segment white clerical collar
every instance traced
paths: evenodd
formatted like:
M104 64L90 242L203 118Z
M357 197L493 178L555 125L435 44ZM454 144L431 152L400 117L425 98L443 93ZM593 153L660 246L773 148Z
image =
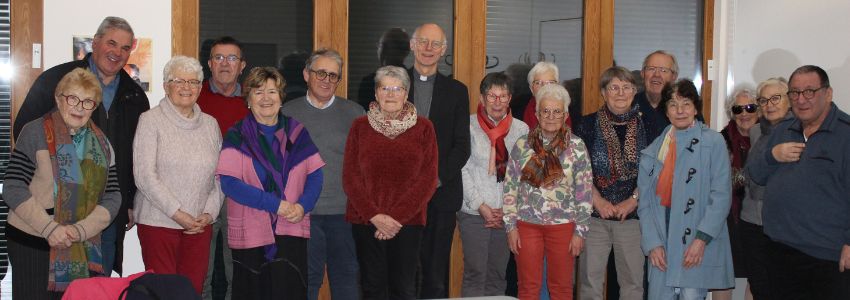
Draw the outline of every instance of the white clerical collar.
M325 109L331 106L335 100L335 95L333 95L330 99L325 105L321 107L318 105L310 98L309 93L305 96L307 102L312 106L318 109Z

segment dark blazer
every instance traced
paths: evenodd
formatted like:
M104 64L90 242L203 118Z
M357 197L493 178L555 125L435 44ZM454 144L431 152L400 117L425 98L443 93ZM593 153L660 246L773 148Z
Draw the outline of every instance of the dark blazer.
M151 106L145 93L125 71L121 70L118 75L120 78L118 88L109 111L105 111L103 105L98 105L91 117L92 121L106 134L114 150L120 190L122 197L122 206L114 220L121 225L127 224L128 220L127 210L131 208L136 190L132 166L133 159L132 146L140 113L148 110ZM61 78L74 69L82 67L88 70L90 53L82 60L74 61L55 66L42 73L32 85L15 119L13 133L16 138L23 126L29 122L42 116L56 107L54 94L57 85ZM115 266L113 269L121 273L123 240L125 232L121 226L116 232L117 238Z
M428 119L433 123L436 134L438 149L438 177L441 184L437 189L428 205L439 211L450 211L455 212L460 209L462 202L462 193L463 189L461 175L461 169L466 163L470 155L469 108L469 99L467 87L462 83L437 72ZM413 68L407 70L411 80L410 90L408 94L408 100L414 103Z

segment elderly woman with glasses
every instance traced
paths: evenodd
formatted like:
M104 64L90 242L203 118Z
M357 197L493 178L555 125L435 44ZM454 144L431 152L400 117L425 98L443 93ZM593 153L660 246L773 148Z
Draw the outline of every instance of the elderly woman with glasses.
M693 83L686 78L664 88L660 106L666 109L666 114L671 123L659 137L641 152L638 178L639 200L638 214L640 219L642 238L641 246L645 254L650 257L648 299L705 299L709 289L726 289L734 286L734 280L726 218L729 212L731 197L730 162L722 136L696 119L702 103Z
M65 75L58 83L54 97L57 109L27 124L17 139L4 179L5 187L3 199L10 209L8 222L5 229L10 262L15 271L11 286L14 299L59 299L72 280L104 275L100 234L114 218L120 207L121 199L118 187L114 153L105 135L90 119L93 111L101 101L101 86L94 74L81 68L77 68Z
M416 295L416 270L419 259L420 242L426 219L427 205L437 186L437 151L436 136L431 122L426 118L417 116L415 105L407 101L410 82L407 71L397 66L386 66L378 69L375 76L377 101L371 103L367 115L356 119L352 125L346 142L343 166L343 188L349 198L345 218L351 223L361 274L360 278L364 299L414 299Z
M166 95L157 106L141 115L133 146L134 152L134 174L138 190L134 204L134 211L145 269L154 269L157 273L181 274L188 278L199 295L202 291L202 286L207 270L211 237L211 222L217 217L223 199L218 182L215 178L215 170L222 141L217 122L213 117L202 112L196 102L200 92L203 73L200 63L196 59L183 56L175 56L165 64L163 83Z
M506 286L505 274L509 256L504 228L502 205L502 193L509 153L518 138L528 133L528 125L511 116L509 104L511 100L511 83L509 77L501 72L486 74L480 85L479 106L476 115L470 115L471 155L461 171L463 183L463 204L457 215L464 253L464 268L462 297L495 296L504 295Z
M281 112L285 83L283 76L273 67L254 67L242 82L243 94L251 113L231 127L225 136L216 174L220 177L223 194L227 195L228 227L228 245L232 250L234 264L232 294L247 299L307 299L307 250L310 233L310 213L314 207L321 192L323 177L322 168L325 164L304 125Z
M559 69L556 64L549 62L542 61L535 64L529 72L527 78L530 89L532 93L532 97L526 106L523 115L523 121L531 128L535 128L539 122L537 115L537 101L535 96L541 87L551 84L559 84ZM572 126L570 116L568 114L565 119L565 126Z
M747 272L748 290L752 295L753 299L770 299L771 286L768 279L768 262L765 253L769 252L770 240L764 233L762 218L762 206L766 189L746 175L746 191L743 198L738 231L743 246L744 264ZM787 96L788 84L784 78L771 78L760 83L756 90L757 101L761 111L761 116L759 124L751 128L749 134L751 145L749 152L750 157L763 156L767 150L767 145L773 129L781 122L795 118L791 109L791 102ZM745 164L745 174L749 172L751 161Z
M751 129L755 127L761 114L755 93L747 89L740 89L726 101L726 112L731 121L721 130L721 134L724 138L731 161L732 191L732 199L730 212L727 218L727 224L729 231L735 277L740 278L747 278L742 243L738 234L738 226L740 222L741 204L745 194L745 188L746 182L743 169L751 146L749 134ZM726 290L712 292L713 299L722 300L732 299L732 289Z
M592 190L592 170L587 150L582 140L571 132L564 124L570 98L564 87L552 83L537 90L537 116L541 123L527 135L519 138L511 152L507 167L504 188L503 205L505 228L508 234L508 246L516 257L518 274L518 295L520 299L537 299L540 295L544 253L547 259L547 283L550 296L554 299L572 299L574 258L581 252L590 221Z
M605 104L598 111L584 118L575 131L584 140L590 154L593 171L594 192L593 203L594 208L586 241L587 250L580 258L579 281L582 299L603 299L605 277L610 254L613 247L620 299L642 299L645 258L640 248L641 234L636 211L638 200L637 181L639 154L651 141L651 120L641 114L641 108L634 100L636 92L636 82L631 72L621 67L612 67L603 72L600 82L600 91Z

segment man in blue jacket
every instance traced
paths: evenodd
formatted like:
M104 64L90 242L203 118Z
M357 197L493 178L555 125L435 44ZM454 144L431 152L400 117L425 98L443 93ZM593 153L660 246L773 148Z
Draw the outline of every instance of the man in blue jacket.
M826 73L821 67L807 65L798 68L791 74L788 94L796 119L788 120L778 125L770 138L766 152L762 155L753 155L746 169L755 182L766 186L763 214L764 230L773 242L768 253L770 283L775 294L769 299L850 299L850 117L832 102L833 91Z

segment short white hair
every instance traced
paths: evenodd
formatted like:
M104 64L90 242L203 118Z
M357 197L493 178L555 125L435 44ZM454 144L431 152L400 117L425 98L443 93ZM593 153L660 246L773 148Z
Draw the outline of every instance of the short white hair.
M549 100L556 100L561 102L563 106L563 110L566 114L568 111L568 107L571 102L570 96L568 92L564 87L559 84L549 84L541 87L535 95L536 100L537 98L536 104L535 111L539 113L540 106L544 99Z
M558 66L550 62L542 61L535 64L534 66L529 72L527 76L527 80L530 87L534 79L537 75L547 73L552 73L557 81L559 79L559 71Z
M163 81L168 82L176 72L194 73L197 80L203 81L203 70L198 60L187 56L178 55L171 58L166 64L163 71Z

